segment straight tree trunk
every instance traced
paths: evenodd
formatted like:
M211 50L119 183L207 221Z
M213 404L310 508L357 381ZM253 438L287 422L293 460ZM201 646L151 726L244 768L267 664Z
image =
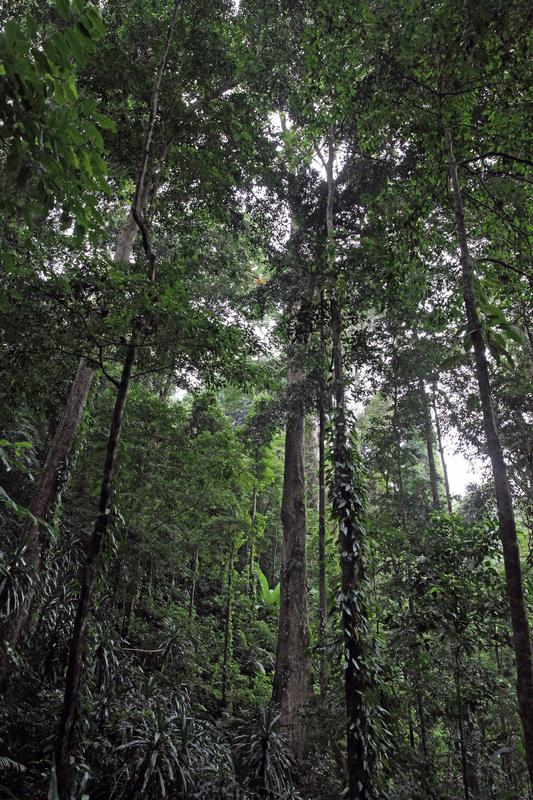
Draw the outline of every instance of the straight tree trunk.
M297 759L303 759L306 747L306 731L303 715L313 696L311 657L310 653L307 584L306 545L307 526L304 446L305 410L302 389L304 373L301 363L300 348L304 346L296 334L289 348L287 374L287 405L285 441L283 491L281 512L282 532L280 575L280 603L277 645L272 701L279 706L281 722L285 725L292 750ZM300 229L300 198L295 177L289 174L289 196L291 231L288 248L296 260L298 259L298 233ZM285 117L281 115L282 131L286 130Z
M254 563L255 534L256 530L257 510L257 501L258 497L257 490L257 484L254 482L251 505L250 518L250 532L247 557L248 557L248 591L249 595L252 600L255 598L255 586ZM257 469L257 459L256 461L256 471Z
M226 592L225 624L224 631L224 637L221 690L221 706L224 711L231 712L231 704L229 698L229 665L231 657L233 630L232 616L233 608L233 579L235 546L233 540L230 545L228 564Z
M199 547L196 547L195 554L193 562L193 572L191 588L189 604L189 617L192 618L194 610L195 605L195 601L196 589L199 571Z
M347 755L346 760L348 783L346 800L372 800L373 795L368 760L368 728L365 700L367 685L364 648L367 622L363 593L364 570L362 533L363 529L362 517L363 509L359 493L354 485L356 477L351 459L351 448L348 436L346 409L346 394L342 340L342 308L337 292L334 251L334 202L335 184L333 176L334 154L333 130L328 134L328 159L322 159L326 171L327 185L326 221L328 242L328 275L331 285L330 314L335 412L334 423L334 509L339 522L339 542L341 554L341 585L342 597L341 612L344 646L344 681L346 716Z
M491 463L497 503L500 536L502 543L508 602L510 610L517 675L517 689L518 705L522 724L526 757L530 781L533 786L533 661L531 639L524 592L519 548L511 493L502 446L499 438L493 404L485 344L475 298L473 272L473 262L469 249L464 216L463 201L450 131L445 128L457 238L459 243L464 302L469 335L473 345L476 372L487 448Z
M432 405L435 423L438 447L443 474L448 513L452 514L452 504L448 473L443 444L439 418L437 408L435 386L433 386L432 393Z
M319 490L318 495L318 555L319 577L319 627L321 643L319 674L320 694L321 700L325 700L327 689L327 660L324 648L324 641L327 619L326 561L326 503L325 480L325 438L326 418L323 393L321 388L319 400L319 434L318 438L319 452L318 477Z
M366 682L363 643L366 616L362 594L363 572L361 530L353 506L353 475L349 468L350 450L347 433L343 360L341 337L342 325L341 307L334 295L331 301L331 326L333 353L335 405L335 438L333 455L335 464L335 492L337 496L337 505L341 512L348 508L348 513L343 513L339 521L339 542L341 554L341 581L342 601L341 612L344 643L344 681L346 718L348 790L346 796L347 800L371 800L372 796L367 749L367 725L365 705Z
M438 477L436 468L433 444L434 435L427 396L422 379L419 379L419 386L420 394L423 406L424 422L427 454L432 500L432 505L434 510L439 510L440 504L438 485Z
M300 759L305 750L305 730L303 714L312 697L312 672L309 645L306 552L306 505L304 459L304 437L305 411L301 388L303 376L301 370L294 365L295 358L292 354L288 370L288 388L283 493L281 514L283 531L280 583L280 605L277 648L273 690L273 700L280 708L282 724L287 726L289 740L294 753Z
M455 655L455 673L456 693L458 708L458 725L462 772L464 799L469 800L476 797L477 790L477 778L474 767L470 759L468 751L466 716L462 696L462 684L459 648L458 648Z

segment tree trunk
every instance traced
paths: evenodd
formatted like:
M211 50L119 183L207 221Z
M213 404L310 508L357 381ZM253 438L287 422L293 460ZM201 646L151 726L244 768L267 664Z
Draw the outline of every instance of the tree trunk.
M475 300L472 259L469 249L465 224L463 203L456 162L454 156L452 139L449 130L445 129L451 180L456 229L460 250L464 302L469 335L473 345L476 372L487 448L491 463L497 503L500 536L502 543L508 600L510 609L517 674L517 696L523 731L526 757L530 781L533 785L533 660L529 625L524 594L521 564L511 493L503 451L499 437L493 405L484 338Z
M73 731L76 715L78 693L82 667L83 651L87 633L87 627L93 588L97 577L98 562L107 530L110 514L110 503L119 445L123 415L135 354L135 344L132 340L128 346L120 383L118 387L108 440L99 503L98 513L91 538L89 542L81 582L81 589L69 652L63 703L55 752L58 789L61 800L68 798L69 790L69 764Z
M94 375L94 369L83 357L80 362L60 421L47 453L46 459L28 510L39 520L46 520L49 516L57 498L60 486L61 470L70 457L90 391ZM10 628L5 637L11 649L16 648L27 628L30 610L36 591L41 548L39 521L34 522L29 520L23 528L22 537L24 542L26 563L33 580L28 589L25 599L10 624ZM137 226L130 211L123 225L118 232L114 257L115 263L127 263L130 259L137 231ZM1 665L9 669L9 656L3 655ZM148 191L143 193L143 202L147 201Z
M331 317L336 415L334 451L335 475L334 505L339 519L339 542L341 554L341 585L342 597L341 612L344 643L344 679L346 716L348 790L346 796L347 800L370 800L372 795L367 748L367 722L365 704L366 680L363 645L366 626L366 615L362 593L363 577L361 508L356 489L353 485L354 475L347 432L347 423L345 411L345 394L342 346L341 342L342 316L339 301L333 296L331 302Z
M254 483L251 506L250 517L250 533L248 545L248 566L248 590L249 596L253 601L255 598L255 586L254 561L255 535L257 512L257 485ZM256 472L257 470L257 459L256 461Z
M280 604L276 658L273 686L272 701L279 706L282 724L286 726L289 741L295 757L302 760L306 747L306 730L303 715L313 695L312 676L312 665L309 646L306 546L307 525L304 447L305 409L302 390L304 376L299 349L306 338L306 332L303 337L295 335L289 348L287 374L287 405L282 506L281 510L282 534L280 573ZM301 225L301 202L297 182L293 175L288 175L291 232L287 250L299 261L298 238ZM285 117L281 115L282 130L286 130Z
M363 517L362 490L358 483L357 466L354 462L347 428L344 359L342 343L342 307L338 297L334 245L334 202L335 184L333 175L334 153L333 129L328 133L328 157L326 161L318 151L326 172L327 190L326 222L328 242L328 277L331 285L330 314L335 412L334 421L334 446L333 509L339 525L339 543L341 555L341 613L344 647L344 678L347 750L346 762L348 781L346 800L372 800L373 794L369 769L368 736L368 723L365 702L367 684L364 645L367 634L367 620L363 592L364 568L362 535L364 528Z
M230 545L227 577L224 639L223 654L221 692L221 706L224 711L231 713L231 703L228 696L229 680L229 665L231 657L233 630L232 616L233 604L233 586L234 554L235 548L233 540Z
M319 451L318 478L319 487L318 498L318 555L319 577L319 627L321 643L319 674L320 694L321 700L325 700L328 680L327 671L327 660L324 645L327 617L326 561L326 503L325 480L325 437L326 419L323 393L321 388L319 402L319 435L318 439Z
M191 588L189 604L189 617L192 618L194 610L195 605L195 601L196 589L199 571L199 547L196 547L195 554L193 562L193 571Z
M91 600L98 569L98 564L108 525L111 499L123 417L136 350L136 332L134 327L126 352L121 378L118 387L108 440L100 493L99 509L88 548L82 575L80 593L72 637L69 650L64 696L55 748L55 761L58 791L60 800L67 800L70 787L70 760L83 658ZM177 19L179 0L174 0L173 7L164 45L153 83L148 121L144 134L143 146L135 191L131 208L131 215L142 235L144 252L148 266L148 278L151 283L155 281L155 256L151 247L146 223L143 216L151 188L148 177L152 140L156 122L160 88ZM128 237L119 242L120 259L128 254L127 247ZM133 238L135 233L128 218L126 224Z
M445 489L448 512L452 515L452 504L448 473L441 433L440 423L437 408L435 386L433 386L432 393L432 405L435 423L439 453L443 472Z
M15 649L27 627L30 609L35 596L41 556L41 543L40 520L46 520L55 504L63 476L63 471L70 456L92 384L93 370L82 357L79 364L62 416L51 443L30 504L29 509L36 519L26 521L21 536L24 548L24 555L28 572L32 580L28 587L23 601L11 622L5 637L11 649ZM2 666L9 667L9 658L7 654L2 657Z
M423 380L419 378L419 386L421 398L423 406L424 422L427 454L432 500L432 505L434 510L439 510L440 504L438 485L438 478L435 461L433 443L434 435L427 396L424 385Z
M464 796L465 800L470 800L470 785L468 769L468 762L463 709L461 680L459 654L457 650L455 657L455 671L456 693L458 708L458 725L460 745L463 785Z
M123 618L121 632L121 637L126 639L128 636L138 594L138 588L137 581L130 581L127 586L124 604Z
M283 531L280 578L280 605L277 648L273 690L273 700L280 708L282 724L287 725L289 740L294 753L299 759L303 756L305 749L305 728L302 716L312 697L312 671L309 644L306 556L306 507L304 461L304 435L305 413L301 387L302 371L294 365L295 357L291 355L288 371L288 388L283 493L281 515Z

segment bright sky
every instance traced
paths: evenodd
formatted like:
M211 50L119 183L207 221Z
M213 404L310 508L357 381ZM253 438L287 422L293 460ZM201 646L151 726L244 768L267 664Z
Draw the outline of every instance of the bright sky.
M468 460L460 453L454 451L453 444L449 443L445 443L445 455L448 471L451 495L463 495L468 484L479 482L481 469L481 463L472 463Z

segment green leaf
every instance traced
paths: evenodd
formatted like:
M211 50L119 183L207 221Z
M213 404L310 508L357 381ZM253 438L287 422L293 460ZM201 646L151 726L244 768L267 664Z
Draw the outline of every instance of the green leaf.
M70 4L69 0L55 0L56 9L60 16L64 19L68 19L70 12Z

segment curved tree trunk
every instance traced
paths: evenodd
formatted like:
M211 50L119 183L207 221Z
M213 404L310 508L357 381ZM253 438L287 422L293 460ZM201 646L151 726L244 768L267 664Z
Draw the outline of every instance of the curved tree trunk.
M488 454L490 458L495 489L499 523L499 530L502 543L508 600L510 610L517 675L517 697L523 731L526 757L531 785L533 782L533 660L530 631L525 600L519 548L511 493L502 446L499 438L493 404L484 338L476 304L473 276L473 263L469 249L464 216L463 201L450 131L445 129L448 154L457 237L460 249L464 303L469 335L473 345L476 373Z
M82 575L80 593L69 651L64 695L55 747L55 762L59 800L69 800L71 777L70 760L83 662L83 652L87 635L90 608L94 586L97 578L99 559L106 536L110 514L110 507L124 412L136 351L137 323L134 323L130 341L127 347L120 381L117 387L117 393L110 428L100 491L99 507L92 534L88 547ZM131 208L131 215L142 235L144 251L148 267L148 278L150 282L155 282L155 267L156 259L151 247L144 212L151 188L148 176L152 140L155 127L161 82L166 65L177 18L179 0L175 0L161 56L155 75L151 98L149 117L144 136L143 147L137 182ZM128 217L127 226L134 233Z
M128 346L120 383L118 387L108 441L97 516L88 548L81 581L81 587L74 627L70 645L63 703L55 749L55 758L58 790L61 800L67 800L70 786L69 765L83 657L83 650L86 638L90 604L93 590L97 575L99 558L107 531L110 514L110 502L118 452L123 415L135 354L135 344L133 340Z
M31 608L36 592L41 551L41 535L39 521L48 519L57 500L61 482L61 471L68 460L73 448L93 381L94 368L82 357L72 384L63 413L51 443L30 504L29 509L38 520L28 520L22 531L22 537L27 567L32 579L24 600L11 622L5 638L11 649L15 649L27 630ZM138 228L129 211L127 217L117 236L114 258L115 263L129 263ZM147 203L149 192L149 185L143 189L142 202ZM2 666L8 669L10 661L8 654L2 657Z

